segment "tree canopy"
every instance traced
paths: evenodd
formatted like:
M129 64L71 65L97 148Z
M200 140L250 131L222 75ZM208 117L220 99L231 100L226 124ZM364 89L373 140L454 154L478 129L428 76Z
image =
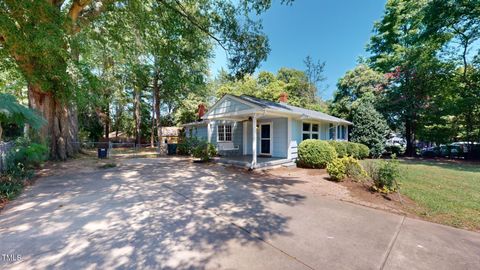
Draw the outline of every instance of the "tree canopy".
M352 109L357 101L363 99L367 94L375 107L387 121L391 129L404 134L407 142L407 154L414 155L415 142L445 143L460 140L471 142L480 141L480 114L479 106L480 102L479 67L480 51L478 45L480 26L480 2L476 0L455 1L451 0L423 0L419 1L397 0L388 0L382 19L374 24L374 31L368 46L370 57L340 79L330 109L333 114L353 120Z
M84 115L83 120L95 115L106 127L104 133L108 133L112 105L116 106L113 113L120 116L125 109L135 111L136 126L142 125L140 119L143 106L135 105L136 109L120 107L129 103L121 100L130 99L137 102L147 99L155 101L150 104L160 112L165 104L168 110L180 103L188 93L205 85L206 63L215 43L227 52L230 75L239 78L254 72L260 62L266 59L269 51L268 39L262 32L262 24L253 18L271 6L271 0L248 0L234 1L212 0L189 1L179 0L76 0L66 1L50 0L46 1L0 1L0 70L5 73L14 70L19 72L28 90L29 106L39 112L48 122L40 131L42 140L50 142L50 157L62 160L76 152L75 143L78 139L78 116ZM281 3L290 4L290 0L285 0ZM160 113L152 117L159 119Z
M326 105L321 99L318 94L317 87L310 82L305 71L288 68L280 68L276 74L265 71L259 72L257 76L246 76L241 79L233 79L225 72L221 72L213 83L212 88L217 99L225 94L244 95L248 95L277 102L282 93L288 93L288 103L295 106L303 107L319 111L326 111Z

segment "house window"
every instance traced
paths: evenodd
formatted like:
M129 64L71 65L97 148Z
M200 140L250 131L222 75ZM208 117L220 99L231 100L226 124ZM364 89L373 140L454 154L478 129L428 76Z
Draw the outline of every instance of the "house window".
M341 125L343 126L338 126L338 131L337 131L339 135L339 137L338 135L339 139L344 140L346 139L346 128L347 130L346 126L345 126Z
M336 128L333 124L329 124L329 139L331 140L335 140L336 132Z
M311 139L319 139L319 126L318 124L308 123L303 123L302 132L302 140Z
M232 126L230 125L219 125L217 129L217 141L220 142L231 142L232 140Z

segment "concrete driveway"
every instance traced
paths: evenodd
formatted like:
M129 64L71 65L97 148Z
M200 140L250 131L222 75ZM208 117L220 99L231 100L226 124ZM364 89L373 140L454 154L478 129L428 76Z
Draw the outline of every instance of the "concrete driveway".
M194 164L179 158L124 160L118 168L83 171L70 171L62 175L43 178L0 213L0 265L9 269L134 269L338 269L480 269L480 234L417 220L316 195L303 188L306 183L293 179L250 173L213 164Z

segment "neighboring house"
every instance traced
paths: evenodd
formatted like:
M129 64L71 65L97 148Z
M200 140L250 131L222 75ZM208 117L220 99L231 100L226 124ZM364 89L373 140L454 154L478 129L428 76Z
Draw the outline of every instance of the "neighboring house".
M352 125L351 122L319 112L288 105L287 94L282 94L279 103L265 100L245 95L237 96L226 94L211 107L206 114L200 116L203 121L185 124L186 136L194 136L216 145L221 155L228 156L230 160L253 169L261 167L292 162L297 159L297 146L302 140L309 139L332 140L348 140L348 125ZM203 107L199 105L199 112L205 111Z
M181 127L161 127L162 133L163 143L176 143L178 142L178 138L182 129ZM135 138L123 132L119 132L113 131L109 133L109 141L115 143L135 143ZM149 134L144 134L144 135L149 137L146 137L142 138L142 144L149 144L150 142ZM155 132L155 139L157 135Z
M180 133L181 127L162 127L162 138L163 138L165 143L176 143L178 142L178 138Z

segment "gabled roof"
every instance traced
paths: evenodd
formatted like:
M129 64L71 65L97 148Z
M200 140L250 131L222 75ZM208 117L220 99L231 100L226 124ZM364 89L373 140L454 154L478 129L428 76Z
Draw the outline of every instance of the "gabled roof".
M205 125L208 123L208 119L215 119L215 117L210 117L209 115L224 99L231 98L252 107L252 109L241 111L239 113L253 113L261 111L269 111L273 113L279 113L296 117L307 120L314 120L342 124L352 125L354 124L344 119L338 118L324 113L290 105L283 103L279 103L262 99L247 95L238 96L230 94L225 94L222 98L218 100L208 111L204 116L202 121L185 124L184 126L192 126Z
M302 115L300 116L307 119L322 120L332 122L352 125L353 123L343 119L339 118L320 112L311 110L282 103L279 103L257 98L252 96L244 95L239 96L234 96L248 102L266 109L285 113L289 113L297 115Z

